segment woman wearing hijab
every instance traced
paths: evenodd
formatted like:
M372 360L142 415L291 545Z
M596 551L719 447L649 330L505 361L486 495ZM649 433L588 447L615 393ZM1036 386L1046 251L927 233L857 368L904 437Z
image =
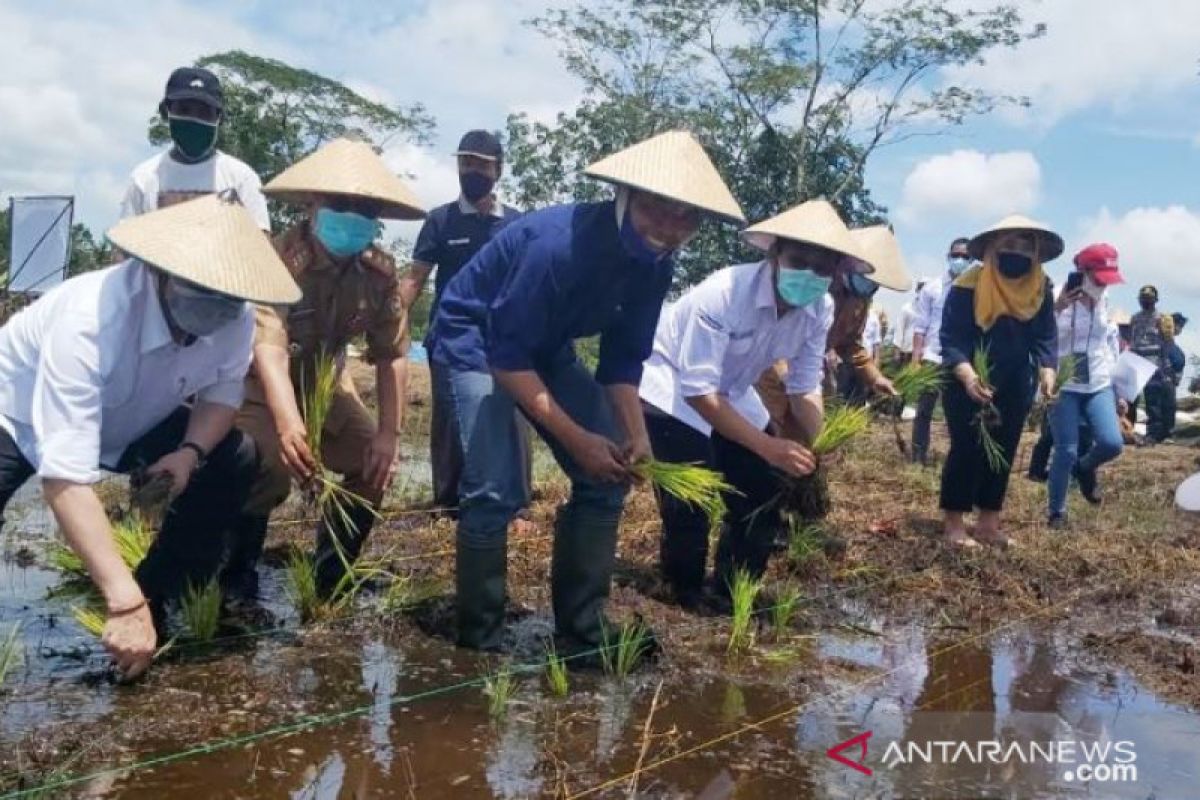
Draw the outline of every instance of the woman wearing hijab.
M1057 335L1051 283L1043 272L1043 264L1062 254L1063 239L1045 227L1022 216L1011 216L972 239L969 254L983 263L966 271L954 283L946 300L940 335L944 366L956 378L946 387L943 401L952 444L942 473L941 496L946 542L954 547L975 548L982 542L1006 546L1011 540L1000 530L1000 515L1019 438L1034 397L1035 384L1045 398L1054 393L1057 358ZM985 452L977 418L988 403L994 406L1000 419L989 431L1003 453L1003 463L994 469ZM972 362L977 351L985 353L990 367L986 386L977 373ZM966 529L963 515L978 509L978 518L973 537Z

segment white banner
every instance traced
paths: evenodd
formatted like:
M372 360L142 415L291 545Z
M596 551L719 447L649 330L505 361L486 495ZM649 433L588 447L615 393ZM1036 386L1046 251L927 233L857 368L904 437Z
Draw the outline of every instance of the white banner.
M70 254L73 213L73 196L51 197L12 197L10 206L11 241L9 273L7 277L7 289L11 292L43 292L62 281L65 276Z

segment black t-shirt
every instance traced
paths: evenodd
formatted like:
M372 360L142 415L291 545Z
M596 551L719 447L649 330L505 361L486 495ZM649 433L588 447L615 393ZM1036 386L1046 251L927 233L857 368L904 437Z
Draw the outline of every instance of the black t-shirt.
M473 213L463 214L459 200L435 208L429 213L419 233L413 253L413 260L436 266L435 289L435 298L439 298L452 277L502 228L521 216L520 212L510 206L502 205L502 215Z

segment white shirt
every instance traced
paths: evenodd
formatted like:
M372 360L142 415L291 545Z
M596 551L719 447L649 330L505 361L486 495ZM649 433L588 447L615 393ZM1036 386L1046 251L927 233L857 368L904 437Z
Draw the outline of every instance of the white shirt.
M154 156L135 167L121 207L121 218L135 216L201 196L230 189L235 189L241 202L262 230L270 232L270 221L266 201L261 190L261 180L251 167L239 160L218 150L209 158L194 164L186 164L176 161L166 151Z
M253 308L247 303L241 318L184 348L174 342L163 314L152 272L140 262L133 259L68 280L13 317L0 331L0 422L39 476L92 484L100 478L99 466L114 467L125 450L194 394L200 401L240 408L244 381L250 363L254 330Z
M941 353L940 330L944 305L949 292L953 284L953 280L948 274L940 278L927 282L918 294L915 303L916 316L913 325L913 334L924 336L924 343L922 360L927 362L941 364Z
M1119 339L1114 334L1117 328L1108 321L1107 304L1102 298L1091 311L1081 303L1074 303L1056 315L1058 334L1058 352L1059 358L1074 354L1078 358L1087 358L1090 379L1088 384L1070 381L1063 386L1063 391L1094 393L1110 386L1113 368L1119 355Z
M686 398L714 394L724 395L749 423L764 430L770 417L753 386L764 370L782 358L789 362L785 386L787 394L803 394L820 391L826 338L833 321L834 300L827 294L813 304L778 315L770 263L765 261L728 267L713 274L661 311L651 357L646 362L640 388L641 398L707 436L712 427L686 402Z
M895 330L893 331L892 344L900 351L904 353L911 353L913 349L914 324L916 318L915 299L903 305L900 312Z
M864 326L861 341L863 347L873 358L882 343L881 324L879 313L875 308L871 308L868 313L867 319Z

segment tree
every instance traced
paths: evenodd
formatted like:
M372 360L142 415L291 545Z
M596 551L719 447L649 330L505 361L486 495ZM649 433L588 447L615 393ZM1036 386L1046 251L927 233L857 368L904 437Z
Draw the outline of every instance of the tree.
M932 135L1003 104L1027 104L1024 98L991 94L968 86L935 84L938 69L978 62L993 48L1014 46L1045 31L1041 25L1026 29L1018 12L1009 4L963 12L950 11L938 0L603 0L582 6L552 11L528 23L558 44L565 68L583 82L584 94L579 106L548 125L518 114L508 117L510 193L526 207L598 196L600 188L580 176L590 161L675 126L689 129L704 143L749 218L756 221L809 198L826 197L856 226L882 221L887 210L874 202L863 178L867 162L879 149L918 135ZM708 225L680 260L680 281L686 285L745 254L735 232Z
M221 80L226 105L218 142L223 150L249 164L265 182L332 139L344 136L366 140L381 148L396 139L418 143L429 143L435 125L421 104L393 108L367 98L339 82L316 73L275 60L235 50L201 57L194 65L212 70ZM152 144L163 145L170 141L167 125L157 115L150 120L148 135ZM282 208L272 209L272 224L278 229L290 222L293 212Z

